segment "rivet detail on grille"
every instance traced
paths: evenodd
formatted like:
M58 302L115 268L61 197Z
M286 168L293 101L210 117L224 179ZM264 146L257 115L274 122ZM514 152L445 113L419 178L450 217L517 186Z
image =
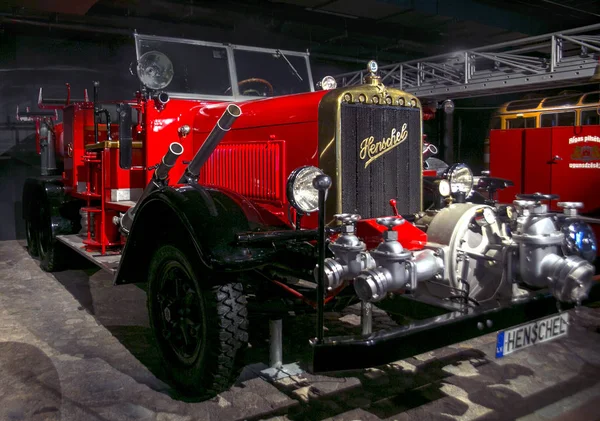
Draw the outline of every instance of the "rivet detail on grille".
M397 101L398 105L402 106L405 105L405 101L404 98L400 97Z
M372 100L374 104L378 104L379 102L379 97L377 96L373 96Z
M364 94L360 94L359 99L360 102L362 103L366 101L366 96Z

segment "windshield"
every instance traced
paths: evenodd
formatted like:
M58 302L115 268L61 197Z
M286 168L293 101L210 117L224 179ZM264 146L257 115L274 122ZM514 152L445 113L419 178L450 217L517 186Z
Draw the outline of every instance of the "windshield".
M151 51L157 51L166 55L173 65L173 79L164 90L168 92L188 94L203 93L209 95L225 95L230 86L229 67L227 50L222 47L211 47L178 42L172 42L155 39L139 39L137 45L138 59L144 54Z
M234 53L239 90L241 95L264 96L274 96L300 93L310 91L308 72L305 58L298 56L289 56L278 51L270 52L260 52L235 49Z
M162 89L173 97L229 100L238 99L275 96L314 91L307 52L303 53L248 47L228 45L183 39L148 36L136 34L136 48L138 63L143 55L150 52L164 54L172 64L172 81Z

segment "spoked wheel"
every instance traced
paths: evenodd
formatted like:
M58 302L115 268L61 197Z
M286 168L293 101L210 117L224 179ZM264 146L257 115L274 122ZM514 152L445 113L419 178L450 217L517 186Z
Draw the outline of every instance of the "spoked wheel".
M57 240L53 238L50 214L46 206L40 206L39 209L38 225L34 232L36 234L40 260L40 266L44 271L51 272L62 270L65 265L65 254L67 251L66 247L60 244Z
M166 262L160 273L160 286L157 294L158 310L161 316L159 320L159 328L163 337L177 358L184 364L188 364L197 358L200 351L202 339L204 335L203 328L202 312L199 293L194 282L184 266L176 260Z
M39 248L38 237L36 231L36 225L34 221L30 219L25 219L25 232L27 245L27 249L30 256L36 258L39 256ZM33 215L30 216L33 217Z
M158 249L151 262L148 296L148 305L151 325L168 373L182 393L208 398L228 389L236 381L240 371L241 351L245 348L248 338L246 301L241 284L233 283L213 287L190 263L187 257L176 247L167 244Z

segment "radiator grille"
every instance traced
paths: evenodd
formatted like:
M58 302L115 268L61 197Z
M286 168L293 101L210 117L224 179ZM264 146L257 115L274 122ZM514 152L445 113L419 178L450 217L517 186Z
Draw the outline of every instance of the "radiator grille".
M241 142L221 144L217 147L201 170L200 179L201 184L218 186L235 191L249 198L274 201L283 201L285 185L285 180L281 177L285 176L284 159L284 146L283 141L270 141L268 142Z
M341 113L341 124L342 208L343 212L359 213L364 219L392 214L389 199L396 199L399 213L404 214L416 213L421 208L421 144L420 113L418 108L403 108L387 106L355 104L342 104ZM403 126L407 133L405 139L399 142L393 140L402 135ZM372 147L367 146L372 135Z

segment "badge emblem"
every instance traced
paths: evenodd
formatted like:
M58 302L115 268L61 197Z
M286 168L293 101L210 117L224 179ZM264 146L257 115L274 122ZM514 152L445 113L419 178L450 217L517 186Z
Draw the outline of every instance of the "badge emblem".
M385 137L380 141L375 141L375 136L370 136L364 139L360 144L360 151L359 156L362 161L365 161L364 168L366 168L374 161L381 156L390 151L406 140L408 136L407 123L404 123L400 131L395 128L391 129L391 135L385 139Z

